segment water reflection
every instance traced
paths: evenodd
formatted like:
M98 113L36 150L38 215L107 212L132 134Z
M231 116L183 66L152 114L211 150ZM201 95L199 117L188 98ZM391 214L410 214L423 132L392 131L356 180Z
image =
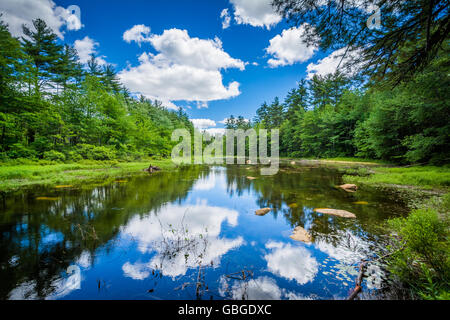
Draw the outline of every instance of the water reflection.
M136 217L124 227L123 233L132 237L138 244L139 251L143 253L150 252L157 253L146 263L134 263L126 262L123 268L126 275L136 279L143 280L149 276L149 270L158 269L166 276L174 277L186 274L187 269L207 264L217 267L220 265L220 258L230 250L243 245L243 238L239 236L233 239L220 237L222 224L226 222L229 226L233 227L237 225L238 211L208 205L207 200L199 199L195 205L166 205L159 210L158 214L150 214L146 218Z
M296 246L296 247L288 243L274 242L272 241L266 244L266 248L271 250L271 252L263 257L267 262L268 270L276 275L280 276L289 280L295 280L298 284L302 285L313 281L318 271L318 265L317 261L305 247Z
M262 276L255 279L251 279L246 281L234 281L230 284L225 277L221 277L221 282L220 293L223 297L235 300L280 300L284 299L291 300L305 300L312 299L309 297L305 297L300 294L287 290L278 286L275 279L266 276Z
M203 298L226 299L277 299L344 298L348 293L357 263L372 252L383 234L380 224L391 216L405 213L406 209L380 192L362 190L350 195L334 187L342 182L339 172L326 168L282 168L276 176L262 177L256 168L248 166L182 168L175 172L163 172L150 176L127 178L100 186L86 185L77 189L38 188L1 196L0 207L0 299L188 299ZM355 213L356 219L345 219L314 213L316 207L343 209ZM314 238L313 244L308 245L289 239L291 232L297 225L305 228ZM273 210L264 217L257 217L254 210L268 206ZM79 267L80 273L67 271L72 265ZM229 275L243 273L240 279Z

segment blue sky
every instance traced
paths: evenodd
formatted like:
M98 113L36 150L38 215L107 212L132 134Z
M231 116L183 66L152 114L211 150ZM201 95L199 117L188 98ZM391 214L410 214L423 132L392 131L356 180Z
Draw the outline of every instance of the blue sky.
M86 57L88 53L96 53L100 63L110 63L114 65L124 83L131 91L164 101L168 106L182 106L192 119L201 119L195 122L201 128L223 128L222 120L232 114L252 119L257 108L265 101L270 102L277 95L283 100L289 90L296 86L299 80L313 74L312 69L321 74L333 71L337 60L333 52L322 53L316 48L306 47L301 40L303 30L301 26L294 29L278 16L269 5L270 0L134 0L127 1L107 0L2 0L0 7L13 35L20 36L20 22L29 23L38 16L47 21L64 42L74 45L79 51L80 57ZM65 9L77 4L81 11L80 19L70 24L71 13ZM123 36L128 29L128 37Z

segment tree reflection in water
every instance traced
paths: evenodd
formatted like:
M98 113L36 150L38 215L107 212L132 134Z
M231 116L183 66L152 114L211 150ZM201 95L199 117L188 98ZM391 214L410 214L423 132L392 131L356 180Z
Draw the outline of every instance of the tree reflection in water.
M203 298L211 295L215 298L246 299L262 298L285 299L332 297L346 295L346 290L338 275L330 275L334 265L352 266L375 250L374 244L384 237L379 225L389 217L406 213L406 209L382 193L370 190L349 194L334 187L342 182L339 172L328 168L282 168L276 176L260 176L257 168L252 166L204 167L197 166L143 177L124 178L128 183L114 183L102 186L86 185L77 189L37 188L1 196L0 211L0 299L59 299L69 297L98 298L97 287L106 290L101 297L152 298ZM347 210L356 214L358 219L345 219L323 215L312 211L317 207ZM290 240L288 235L297 226L303 227L312 235L314 242L308 245ZM264 217L256 217L253 210L268 207L273 210ZM81 275L67 274L67 268L73 264L81 268ZM76 288L77 280L86 281L91 278L91 287ZM243 273L247 276L236 279L232 274ZM116 282L125 287L124 291L113 286ZM359 200L370 205L356 205Z

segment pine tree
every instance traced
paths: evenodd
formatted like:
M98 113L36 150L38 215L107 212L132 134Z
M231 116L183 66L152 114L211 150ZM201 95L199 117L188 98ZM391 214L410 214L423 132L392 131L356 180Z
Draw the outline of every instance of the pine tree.
M42 94L43 88L46 85L46 89L53 88L57 77L58 70L61 64L62 55L62 46L57 43L57 35L47 25L42 19L37 19L33 21L34 30L31 29L24 25L23 26L23 32L26 37L22 37L23 47L24 51L32 60L35 68L34 81L34 86L35 94L38 95Z
M64 46L61 58L58 62L56 68L57 74L55 82L59 85L65 90L69 87L75 88L81 81L83 72L82 68L76 49L66 44Z

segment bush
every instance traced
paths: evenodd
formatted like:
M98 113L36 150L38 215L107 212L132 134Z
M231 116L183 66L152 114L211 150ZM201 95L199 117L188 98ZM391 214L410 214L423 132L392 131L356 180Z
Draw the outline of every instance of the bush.
M80 161L84 158L76 151L71 151L67 152L67 154L66 158L71 161L76 162Z
M62 153L57 151L51 150L52 151L48 151L44 152L43 158L46 160L56 161L60 161L62 162L66 160L66 156Z
M14 159L21 158L34 159L38 156L37 155L36 151L28 147L21 144L21 143L17 143L10 146L10 150L8 150L7 154L9 158Z
M439 299L448 295L450 280L449 246L447 241L448 235L448 223L441 220L437 211L433 209L419 209L414 211L406 218L398 218L390 221L390 225L397 234L393 239L393 243L389 248L392 253L388 262L388 269L395 275L405 284L411 288L414 295L426 299Z
M104 146L97 146L86 144L81 144L77 146L77 153L83 157L83 159L94 160L111 160L116 159L116 154L115 150Z

